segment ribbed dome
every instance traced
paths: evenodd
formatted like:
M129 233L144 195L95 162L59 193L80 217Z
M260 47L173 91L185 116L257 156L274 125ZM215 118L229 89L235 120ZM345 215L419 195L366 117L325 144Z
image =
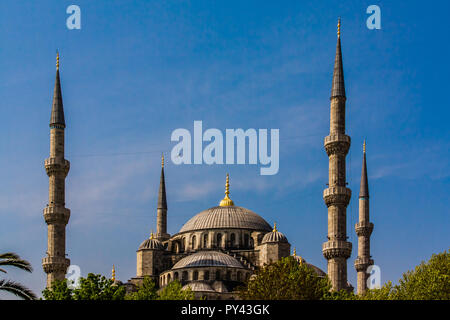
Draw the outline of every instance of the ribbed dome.
M240 268L244 268L240 262L233 257L223 253L215 251L201 251L183 258L174 265L172 269L178 269L196 267L225 267Z
M211 286L204 282L198 281L193 281L189 283L182 287L182 290L185 290L189 288L193 291L196 292L215 292L215 291Z
M199 213L186 222L180 230L179 233L203 229L226 228L231 228L246 229L262 231L270 231L271 227L264 219L254 212L246 208L235 206L217 206L203 211Z
M139 250L144 249L164 250L164 247L161 241L158 240L151 237L150 238L143 241L139 247Z
M317 276L321 277L325 277L326 275L326 273L319 268L314 265L311 264L306 262L307 261L303 258L295 254L291 256L299 263L302 264L304 263L305 264L317 274Z
M288 242L288 241L285 235L282 233L278 231L273 231L268 233L263 237L262 242L262 243L277 242L281 242L285 243Z

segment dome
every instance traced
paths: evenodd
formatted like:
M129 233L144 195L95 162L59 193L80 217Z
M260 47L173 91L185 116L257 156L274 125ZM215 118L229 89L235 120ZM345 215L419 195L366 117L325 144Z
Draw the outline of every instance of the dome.
M326 275L326 273L322 270L314 265L307 263L305 259L297 255L295 250L294 248L294 252L292 256L299 264L305 264L316 273L317 276L321 277L325 277Z
M245 208L237 206L217 206L203 211L199 213L186 222L180 230L179 233L205 229L224 228L248 229L268 232L271 231L271 227L264 219L254 212Z
M263 238L261 243L280 242L287 243L288 241L285 235L277 230L276 227L276 223L274 227L274 228L272 231L272 232L267 233Z
M164 246L163 246L162 242L154 238L153 237L153 233L152 233L149 239L147 239L141 243L138 250L144 249L163 250L164 250Z
M233 257L223 253L216 251L201 251L185 257L184 257L173 266L172 270L177 269L197 267L219 267L244 268L242 264L237 260Z
M204 282L198 281L193 281L189 283L182 287L182 290L185 290L189 288L193 291L196 292L215 292L215 291L211 286Z

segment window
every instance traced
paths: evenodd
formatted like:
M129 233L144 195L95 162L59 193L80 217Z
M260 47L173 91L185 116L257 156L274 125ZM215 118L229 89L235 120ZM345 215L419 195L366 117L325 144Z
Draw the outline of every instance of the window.
M208 240L208 236L206 233L203 238L203 248L207 248Z
M231 271L227 271L226 275L226 279L229 280L231 280Z
M194 236L196 235L192 236L191 242L191 246L192 250L195 250L196 248L196 236Z
M217 270L216 273L216 280L220 280L221 276L221 274L219 270Z
M167 283L170 282L171 278L170 272L167 276Z
M204 271L204 280L209 280L210 276L209 271Z
M188 272L187 271L183 271L182 274L182 281L184 281L188 280Z
M175 272L174 275L174 279L177 280L178 280L179 274L178 276L178 272Z
M246 234L244 236L244 246L247 247L249 246L249 236L250 235Z
M237 273L237 281L241 281L241 273L239 270Z
M198 271L194 271L193 276L193 280L198 280Z
M222 246L222 235L223 234L219 233L217 235L217 246L220 247Z
M230 243L231 247L234 247L235 245L235 235L233 232L230 236Z

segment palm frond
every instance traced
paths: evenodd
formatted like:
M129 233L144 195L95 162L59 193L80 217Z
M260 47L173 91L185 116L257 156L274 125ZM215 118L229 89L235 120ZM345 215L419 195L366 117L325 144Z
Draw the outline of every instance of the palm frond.
M23 299L28 300L35 300L38 298L37 297L32 291L21 284L10 280L3 279L1 280L0 281L0 291L3 291L11 293Z
M0 268L0 272L7 273L5 270Z
M0 259L20 259L20 256L15 253L11 252L7 252L7 253L0 254Z
M0 266L12 266L30 272L34 271L33 270L31 264L26 260L22 259L17 255L14 253L6 253L0 255ZM4 271L5 270L1 269L0 270Z

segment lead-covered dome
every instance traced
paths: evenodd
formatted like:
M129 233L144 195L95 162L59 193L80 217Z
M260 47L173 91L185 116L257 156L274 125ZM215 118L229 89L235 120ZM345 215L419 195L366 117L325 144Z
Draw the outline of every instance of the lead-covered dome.
M161 241L158 240L153 237L153 233L152 233L149 239L147 239L141 243L138 250L147 249L159 250L163 250L164 248L164 246Z
M194 267L213 267L244 268L242 264L232 256L216 251L201 251L183 258L175 264L172 268L172 270L177 269L189 268Z
M273 230L265 235L263 238L261 243L265 243L278 242L287 243L288 241L285 235L277 230L276 227L276 223Z
M180 230L179 233L204 229L225 228L248 229L262 231L271 231L270 225L260 216L251 210L237 206L219 206L210 208L199 213L186 222Z

